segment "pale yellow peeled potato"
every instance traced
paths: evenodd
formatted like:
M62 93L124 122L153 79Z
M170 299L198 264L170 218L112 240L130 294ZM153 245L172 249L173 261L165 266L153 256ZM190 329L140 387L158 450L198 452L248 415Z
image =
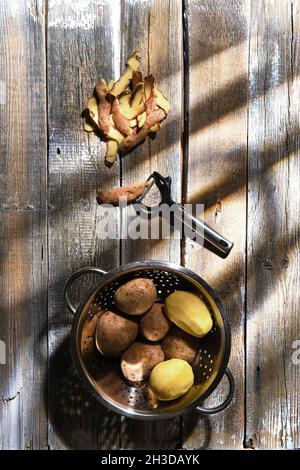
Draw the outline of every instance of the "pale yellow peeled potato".
M193 386L194 380L194 376L192 368L186 361L179 359L171 359L160 363L152 369L149 382L150 388L158 399L164 401L174 400L184 394Z
M175 291L165 299L165 312L167 317L180 328L190 334L196 337L201 337L207 334L211 329L213 325L212 319L208 308L202 300L196 295L190 292L182 291Z

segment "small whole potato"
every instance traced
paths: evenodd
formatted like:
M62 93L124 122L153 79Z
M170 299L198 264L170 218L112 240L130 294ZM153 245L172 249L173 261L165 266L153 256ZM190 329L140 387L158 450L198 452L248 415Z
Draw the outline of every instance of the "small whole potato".
M166 359L171 359L175 358L184 360L188 362L192 362L198 350L199 340L195 337L176 327L173 327L171 330L163 340L162 342L162 346Z
M133 321L125 318L108 310L102 316L99 321L97 326L95 339L97 348L103 355L110 356L118 356L133 343L136 338L138 331L138 325Z
M130 315L141 315L148 311L152 306L156 300L157 296L157 292L154 283L150 279L142 278L138 278L130 281L119 287L116 291L114 297L115 303L118 308L123 312Z
M165 316L163 312L163 304L155 303L151 308L140 321L140 329L141 333L147 340L152 341L158 341L165 337L170 328L170 322Z
M139 342L135 342L122 354L121 359L121 368L122 372L126 379L133 382L140 382L148 377L153 367L164 360L164 354L162 349L160 345L155 345L147 344Z

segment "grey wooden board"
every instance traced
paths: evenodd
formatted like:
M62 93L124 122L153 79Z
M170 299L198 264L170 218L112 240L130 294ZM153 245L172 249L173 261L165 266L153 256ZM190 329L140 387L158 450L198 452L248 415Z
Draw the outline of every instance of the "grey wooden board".
M190 107L188 172L183 175L183 198L206 204L205 219L236 244L228 260L223 261L187 242L181 259L179 241L154 242L104 242L100 240L101 220L95 201L95 188L142 180L154 169L173 177L173 197L181 200L183 64L181 13L182 2L109 0L17 1L0 3L0 110L1 114L0 159L0 338L7 344L7 365L0 364L0 448L124 448L242 448L299 448L299 366L292 357L300 337L298 316L299 300L299 116L299 0L185 1L189 6ZM233 405L225 413L206 419L194 414L162 424L145 424L122 418L101 408L82 388L72 366L68 338L72 321L63 299L63 286L69 274L79 267L96 264L105 270L134 259L161 258L184 263L204 277L221 295L233 329L233 346L230 364L238 384ZM161 88L171 99L172 111L156 140L140 148L124 159L110 171L103 166L104 145L93 135L82 132L80 115L98 77L117 78L128 55L136 48L142 50L144 70L153 72ZM226 380L207 404L211 405L222 400L227 389ZM94 279L86 278L82 287L73 289L74 298L79 299ZM49 134L49 172L47 177L47 117ZM47 341L49 358L49 376L47 380ZM48 111L46 107L46 87L48 91ZM114 220L119 223L118 211Z
M183 420L183 445L187 448L243 448L244 426L244 318L245 280L246 202L247 115L247 85L248 43L247 39L248 1L225 0L216 2L212 0L198 2L191 0L188 3L189 69L189 146L187 184L187 202L205 204L204 218L206 222L234 243L234 248L226 260L219 258L205 249L188 240L186 242L184 260L186 266L202 276L219 294L232 329L232 351L229 364L236 382L236 391L233 403L225 412L207 417L202 417L193 412ZM225 398L228 388L225 378L212 397L204 405L210 407L222 402Z
M0 2L0 117L1 126L0 145L0 291L0 339L6 343L6 365L0 365L0 448L5 449L47 448L47 419L44 398L44 385L47 368L47 255L46 209L47 153L45 66L45 6L43 1L11 1Z
M153 141L148 140L144 145L139 147L133 152L122 159L122 184L145 181L155 169L163 175L172 177L172 189L174 199L181 201L181 147L182 85L182 29L181 2L170 2L166 0L149 0L141 2L125 0L122 4L122 12L123 26L121 39L122 51L122 63L126 63L126 58L135 50L140 50L142 57L141 70L145 76L151 73L155 78L157 85L170 100L172 109L161 129ZM128 419L122 419L121 448L173 448L180 443L180 430L179 419L175 419L164 422L150 423L138 422ZM153 259L169 260L180 265L180 241L172 236L172 240L125 240L122 244L122 265L134 260Z
M119 249L117 240L99 240L101 226L96 199L96 189L100 184L102 188L119 185L119 167L117 163L110 171L104 164L105 145L92 133L88 134L82 130L81 114L97 80L102 77L106 80L117 77L119 73L117 42L118 30L117 2L90 2L49 1L48 20L48 108L49 130L49 291L48 295L50 372L49 379L49 448L112 448L119 445L119 417L108 412L96 402L83 390L73 369L69 348L69 336L72 317L67 310L63 294L64 283L69 275L78 268L96 265L108 271L118 264ZM84 294L82 286L73 292L79 297ZM86 279L83 288L90 284Z
M300 339L299 308L299 185L300 176L299 153L299 108L300 86L299 79L300 65L299 58L300 36L300 1L291 2L253 1L251 11L249 73L249 141L248 254L247 334L246 429L246 445L255 448L300 448L299 427L300 413L299 390L300 365L292 362L293 343Z

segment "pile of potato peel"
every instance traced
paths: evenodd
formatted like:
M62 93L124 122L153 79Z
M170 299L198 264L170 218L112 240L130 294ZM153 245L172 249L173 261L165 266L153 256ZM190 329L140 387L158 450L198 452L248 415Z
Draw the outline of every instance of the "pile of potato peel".
M106 162L110 167L115 162L118 152L127 153L135 147L146 140L147 136L158 131L161 123L166 117L170 110L170 106L168 100L158 88L154 86L154 77L150 75L144 78L139 70L141 58L136 50L128 60L126 69L117 82L110 80L107 85L104 79L100 79L96 84L93 96L88 99L87 108L83 111L84 121L84 130L88 132L99 130L102 137L107 141L107 148L105 158Z

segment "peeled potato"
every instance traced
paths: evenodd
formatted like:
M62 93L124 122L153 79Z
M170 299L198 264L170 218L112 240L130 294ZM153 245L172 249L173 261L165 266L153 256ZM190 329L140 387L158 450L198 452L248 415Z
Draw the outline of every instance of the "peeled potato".
M180 328L195 337L202 337L210 331L213 325L211 316L207 306L198 296L190 292L182 291L175 291L165 299L165 311L168 318Z
M118 288L114 296L115 304L121 311L130 315L140 315L144 313L150 309L155 301L157 297L157 292L154 283L150 279L142 278L138 278L130 281Z
M136 382L140 382L148 377L153 367L164 360L164 354L162 349L160 345L154 345L137 342L131 345L122 355L121 360L121 369L123 374L129 381Z
M103 355L110 356L118 356L134 342L138 332L138 326L135 322L125 318L110 311L106 311L101 317L97 326L95 339L97 348Z
M193 386L194 380L194 376L192 368L186 361L179 359L170 359L155 366L151 372L149 383L151 389L159 400L166 401L173 400L183 395Z

